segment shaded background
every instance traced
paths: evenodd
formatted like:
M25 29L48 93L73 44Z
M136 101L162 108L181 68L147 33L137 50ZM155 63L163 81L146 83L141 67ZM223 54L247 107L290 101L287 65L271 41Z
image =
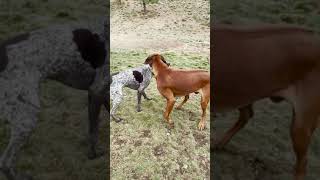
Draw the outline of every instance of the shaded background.
M35 130L29 141L23 149L18 164L18 169L29 173L34 176L35 180L50 179L54 180L59 179L63 180L78 179L82 180L95 179L106 179L106 160L103 156L94 160L88 160L87 155L87 126L88 122L87 107L87 92L73 89L54 81L47 80L41 84L41 111L39 120ZM46 27L53 24L61 24L78 21L85 21L89 19L104 15L106 11L106 0L26 0L22 1L18 0L0 0L0 41L8 38L20 33ZM0 153L2 153L8 142L9 134L9 125L2 119L0 119ZM104 110L101 114L102 124L100 131L100 137L99 148L104 150L106 145L105 138L106 133L105 128L107 114ZM1 180L6 178L0 174Z
M265 99L260 101L254 105L255 115L243 129L226 145L225 150L215 152L213 156L214 166L214 172L216 179L231 180L291 180L295 158L291 143L289 130L292 114L291 106L285 102L275 104L270 101ZM263 0L259 1L253 0L217 0L212 3L214 23L243 24L276 23L285 23L301 25L309 27L319 33L320 27L320 4L315 0ZM318 129L314 135L309 153L309 159L307 176L306 180L314 180L319 179L320 173L320 135ZM218 113L213 122L214 129L213 136L218 137L234 124L238 117L238 111L227 113Z

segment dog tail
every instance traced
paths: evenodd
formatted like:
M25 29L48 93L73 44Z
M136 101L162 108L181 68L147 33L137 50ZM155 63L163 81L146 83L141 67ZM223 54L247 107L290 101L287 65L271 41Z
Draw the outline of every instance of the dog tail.
M112 73L111 76L111 77L115 75L119 74L119 72L114 72L116 73Z
M114 72L116 73L112 73L110 76L110 77L109 81L111 85L112 82L112 77L115 75L119 74L119 72Z
M29 37L29 33L24 33L8 39L2 42L0 42L0 72L4 71L5 70L7 66L9 61L6 47L9 45L18 43L22 41L27 40Z
M4 43L0 43L0 72L4 71L6 68L8 64L8 58L6 50L6 44Z

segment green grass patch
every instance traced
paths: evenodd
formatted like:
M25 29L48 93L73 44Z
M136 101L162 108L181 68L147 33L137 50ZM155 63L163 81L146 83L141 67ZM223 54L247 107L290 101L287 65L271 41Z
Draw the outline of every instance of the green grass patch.
M154 78L146 90L146 94L153 99L149 101L142 99L142 112L136 112L136 91L126 88L124 90L125 97L116 114L125 120L120 123L111 122L111 173L113 179L139 179L143 178L158 179L166 179L174 177L178 179L202 179L209 178L209 128L204 131L200 131L196 128L201 116L200 107L200 95L191 95L190 100L184 105L183 110L173 110L171 117L175 124L175 128L170 132L167 128L162 116L165 106L165 100L159 93L156 86ZM179 54L171 53L163 53L163 55L173 68L194 69L209 69L207 57L197 54ZM111 52L111 72L115 72L142 65L149 54L142 52L130 51L132 52ZM207 120L207 127L210 127L209 118L209 112ZM179 99L177 104L181 102Z
M45 27L51 24L59 24L77 20L83 20L98 16L105 14L106 10L106 1L102 0L72 0L68 1L62 0L29 0L25 1L13 0L4 0L0 2L0 41L19 33L34 30L40 28Z

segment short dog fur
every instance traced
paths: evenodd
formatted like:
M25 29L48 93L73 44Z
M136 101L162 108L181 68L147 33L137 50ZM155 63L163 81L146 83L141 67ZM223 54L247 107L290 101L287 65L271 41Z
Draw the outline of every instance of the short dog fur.
M185 97L183 101L177 108L182 108L183 104L187 102L190 93L201 93L201 100L202 116L200 121L198 125L199 130L203 130L206 125L206 109L210 99L210 75L207 71L203 70L181 70L169 68L166 64L166 62L163 56L159 54L152 54L145 60L145 64L149 64L152 68L156 79L157 85L158 90L163 97L167 99L167 104L166 109L164 113L164 117L167 123L169 123L169 127L173 128L174 124L170 117L169 117L174 105L176 100L175 97L181 96Z
M126 70L112 75L112 82L110 86L110 97L112 101L112 107L110 111L110 119L113 118L116 122L120 122L122 119L118 117L115 116L116 111L120 104L123 99L123 90L122 92L123 87L127 87L134 90L137 90L137 111L140 112L141 110L141 96L148 100L152 99L148 98L144 90L148 87L152 78L152 71L150 66L148 65L144 65L139 67L131 69Z
M95 21L64 25L54 26L24 34L8 40L0 44L0 118L9 122L10 130L11 133L9 143L1 155L0 162L0 169L9 180L31 179L30 176L18 172L15 167L16 161L22 147L26 143L37 123L40 110L39 85L44 79L52 79L58 81L74 88L88 91L89 137L89 158L97 157L95 147L98 140L99 113L101 105L105 105L108 110L109 103L105 103L105 99L109 99L109 87L108 54L109 44L107 43L109 38L108 18L103 17Z

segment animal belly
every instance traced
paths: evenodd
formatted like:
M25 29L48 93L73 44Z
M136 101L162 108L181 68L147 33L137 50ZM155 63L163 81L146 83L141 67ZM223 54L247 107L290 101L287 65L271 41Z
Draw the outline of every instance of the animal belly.
M181 96L185 96L192 93L199 91L199 88L189 88L191 89L186 88L180 89L177 88L173 89L173 91L174 95L178 97Z
M139 83L131 83L126 86L127 87L134 90L138 90L138 89L140 85Z

